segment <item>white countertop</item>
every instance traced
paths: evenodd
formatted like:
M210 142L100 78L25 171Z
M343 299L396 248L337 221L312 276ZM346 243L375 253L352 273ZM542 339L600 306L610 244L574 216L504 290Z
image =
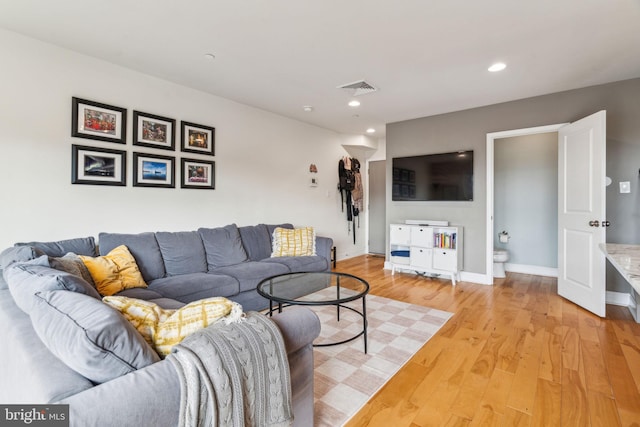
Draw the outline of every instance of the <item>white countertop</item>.
M606 257L611 263L631 285L637 293L640 293L640 245L606 243L600 245L600 249L605 253Z

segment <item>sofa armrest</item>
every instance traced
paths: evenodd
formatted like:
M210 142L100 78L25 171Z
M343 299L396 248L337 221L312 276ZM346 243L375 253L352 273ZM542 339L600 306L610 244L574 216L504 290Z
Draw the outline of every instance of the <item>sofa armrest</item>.
M285 310L281 313L274 314L272 319L279 328L283 336L286 350L289 356L304 346L312 344L315 339L319 336L320 330L320 323L316 314L311 310L307 308L298 306L293 306Z
M71 426L93 426L100 427L107 426L144 425L163 426L177 426L181 395L180 386L177 374L171 362L167 360L162 360L151 365L97 386L55 403L69 404Z
M316 236L316 254L323 257L327 260L327 264L328 266L327 270L331 270L332 263L331 256L332 249L333 245L333 241L331 238L325 237Z

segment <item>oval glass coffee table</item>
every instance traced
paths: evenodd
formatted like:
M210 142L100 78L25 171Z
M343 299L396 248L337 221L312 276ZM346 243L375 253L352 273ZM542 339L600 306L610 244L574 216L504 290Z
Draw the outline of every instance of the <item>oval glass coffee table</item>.
M257 293L269 300L269 314L272 315L274 311L281 312L283 307L294 305L319 306L332 305L336 307L337 320L340 321L340 309L346 309L351 311L362 317L363 325L362 330L350 338L337 342L313 344L317 347L332 346L347 343L363 335L364 343L364 352L367 353L367 331L366 296L369 291L369 284L364 280L355 276L345 273L326 271L325 272L291 273L273 276L263 280L257 285ZM361 310L345 304L359 299L363 302ZM278 305L274 309L274 303Z

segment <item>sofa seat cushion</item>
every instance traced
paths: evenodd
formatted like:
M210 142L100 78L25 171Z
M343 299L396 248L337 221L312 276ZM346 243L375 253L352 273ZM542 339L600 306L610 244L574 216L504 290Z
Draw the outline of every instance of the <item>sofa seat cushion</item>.
M79 293L59 290L37 293L35 308L30 315L34 329L49 350L71 368L95 383L102 383L142 368L160 360L158 356L129 322L118 312L101 301Z
M38 242L16 243L15 246L29 246L37 248L46 254L53 257L61 257L70 252L80 255L97 256L98 253L94 238L91 236L84 238L77 238L64 240L53 242Z
M99 249L101 255L105 255L115 248L121 245L125 245L134 257L143 277L146 282L165 276L164 261L154 233L148 232L144 233L136 234L99 233Z
M301 256L281 257L267 258L259 262L268 263L275 263L282 264L288 267L291 273L310 272L318 272L327 270L329 266L327 261L324 257L316 255L317 256Z
M248 258L242 243L239 231L235 224L231 224L224 227L216 228L201 228L197 230L202 239L205 249L208 266L208 270L211 271L215 268L238 264L247 260Z
M207 261L204 246L199 234L195 231L186 231L184 232L156 232L155 234L162 256L167 276L173 276L194 273L203 273L207 271Z
M159 306L164 309L178 309L186 305L185 304L185 303L169 298L161 297L162 298L157 298L148 300L148 301L156 304Z
M212 272L231 276L238 280L240 287L239 291L242 292L255 289L260 281L268 277L276 275L289 273L288 267L282 264L249 261L235 265L218 268Z
M258 261L270 257L272 251L271 238L267 226L263 224L252 226L244 226L238 228L241 237L242 243L250 261Z
M239 293L239 282L234 278L227 275L206 273L193 273L184 275L168 277L155 280L149 283L149 289L154 291L165 297L188 303L199 299L219 296L228 297Z
M124 244L115 248L106 255L97 257L80 256L91 275L98 291L102 295L112 295L125 289L136 288L146 288L147 285L142 276L135 259Z
M96 289L80 277L72 274L55 269L49 266L49 258L46 254L33 260L21 263L18 262L11 265L4 271L4 277L8 285L10 291L17 305L26 313L31 314L34 309L34 305L36 300L35 293L42 292L57 290L63 290L85 294L97 300L101 298Z
M207 327L222 320L226 323L238 321L242 318L243 312L241 306L223 297L215 297L198 300L177 309L166 309L153 302L131 298L111 296L103 298L104 302L121 312L124 316L156 351L163 357L169 354L174 346L180 343L183 339L197 331Z
M157 292L152 290L148 288L132 288L123 290L114 295L140 299L145 300L150 300L158 298L163 298L163 295Z

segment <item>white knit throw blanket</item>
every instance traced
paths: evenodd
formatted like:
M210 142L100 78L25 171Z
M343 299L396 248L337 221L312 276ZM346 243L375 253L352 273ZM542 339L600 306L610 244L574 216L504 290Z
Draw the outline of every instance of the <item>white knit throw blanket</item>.
M172 361L179 375L181 386L180 427L193 426L246 427L289 426L293 419L289 365L281 333L275 324L264 315L249 311L243 321L227 324L220 322L210 326L188 337L175 347L167 359Z

